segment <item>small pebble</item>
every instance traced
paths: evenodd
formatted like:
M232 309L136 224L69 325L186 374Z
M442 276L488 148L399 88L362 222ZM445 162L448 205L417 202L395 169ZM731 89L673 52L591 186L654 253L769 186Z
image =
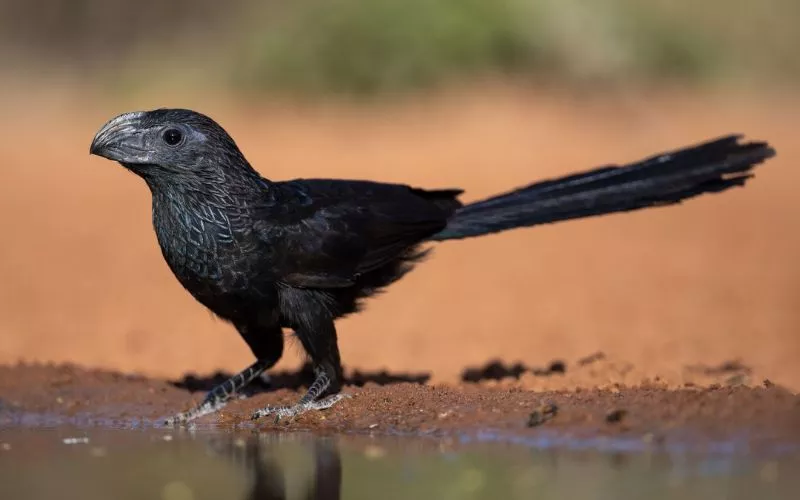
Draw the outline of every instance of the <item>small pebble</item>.
M1 444L0 445L0 449L2 449L4 451L10 451L12 447L11 446L9 443L3 443Z
M77 437L73 438L67 438L63 439L63 443L68 445L79 444L85 444L89 443L89 438L87 437Z
M611 423L620 423L627 414L627 411L623 409L617 409L608 413L605 418L606 422Z
M173 440L173 436L171 435L164 435L162 438L163 440L168 442Z
M379 424L375 423L371 424L370 423L369 428L372 429L377 428Z
M555 417L558 411L557 405L550 403L541 406L532 412L529 416L527 424L528 427L536 427Z

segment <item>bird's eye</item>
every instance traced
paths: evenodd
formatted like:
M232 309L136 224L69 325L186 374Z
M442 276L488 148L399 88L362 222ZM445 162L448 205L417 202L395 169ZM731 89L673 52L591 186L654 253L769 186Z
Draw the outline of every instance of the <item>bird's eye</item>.
M162 136L165 143L171 146L174 146L180 143L183 137L183 135L181 131L177 129L173 128L169 128L163 132Z

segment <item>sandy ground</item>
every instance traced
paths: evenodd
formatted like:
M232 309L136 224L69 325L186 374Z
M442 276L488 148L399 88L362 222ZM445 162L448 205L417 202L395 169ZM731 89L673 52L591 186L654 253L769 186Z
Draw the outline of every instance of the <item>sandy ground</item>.
M462 187L467 201L552 175L641 157L733 131L774 143L779 156L762 167L747 188L667 208L572 222L439 245L431 258L382 296L371 301L363 314L339 322L341 352L348 373L388 370L388 374L451 383L492 360L542 368L560 360L567 373L552 378L522 373L517 388L547 390L639 385L654 382L676 387L731 383L758 386L766 379L795 391L800 390L800 264L800 202L795 192L800 179L798 130L800 96L670 93L589 99L493 88L394 106L363 108L232 104L212 97L170 94L114 102L86 95L32 92L36 101L4 93L0 177L0 364L21 360L65 362L162 378L238 370L251 362L251 355L234 330L205 311L182 290L163 263L151 228L149 192L141 181L113 163L87 155L90 138L105 120L122 111L168 105L193 107L214 116L230 131L257 169L270 178L326 176L397 181L428 187ZM301 362L300 344L294 344L277 369L294 368ZM579 360L601 351L605 357L599 368L580 368ZM2 372L19 383L28 372Z
M731 384L674 389L655 383L632 388L618 387L552 391L531 391L512 379L497 384L475 383L424 385L403 381L391 382L376 376L349 381L343 392L350 396L329 409L278 421L269 416L252 422L250 415L260 407L293 404L312 377L308 374L282 373L271 389L253 387L247 399L234 400L216 414L203 417L191 425L205 428L210 423L221 429L256 428L260 431L311 431L317 434L352 433L419 435L442 438L491 436L496 440L583 440L612 439L628 450L686 447L696 451L776 453L800 447L800 396L770 383L754 388ZM25 365L0 368L0 427L15 426L32 427L61 425L130 427L161 426L164 418L201 400L214 379L167 381L66 365Z

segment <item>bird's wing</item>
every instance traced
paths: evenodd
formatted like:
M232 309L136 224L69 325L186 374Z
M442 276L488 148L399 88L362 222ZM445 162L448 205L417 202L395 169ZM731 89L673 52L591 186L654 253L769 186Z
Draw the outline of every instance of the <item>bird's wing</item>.
M380 268L396 259L410 248L444 228L450 215L462 204L456 200L459 190L426 191L401 185L356 181L318 180L295 180L274 185L271 206L257 222L257 232L265 243L271 246L277 273L282 281L292 286L315 288L334 288L351 286L359 275Z

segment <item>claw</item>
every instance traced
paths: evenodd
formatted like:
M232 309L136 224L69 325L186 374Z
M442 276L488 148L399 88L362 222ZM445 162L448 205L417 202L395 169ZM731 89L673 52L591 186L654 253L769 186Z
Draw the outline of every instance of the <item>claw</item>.
M226 406L227 402L219 401L215 402L207 401L200 405L185 412L180 413L164 420L164 423L169 426L174 426L177 424L185 424L203 416L214 413Z
M352 397L348 394L339 393L327 397L321 400L304 403L299 403L292 406L268 407L257 410L251 414L251 420L256 420L271 415L275 415L274 423L278 423L282 418L289 417L293 418L309 411L317 411L327 409L331 407L342 399Z

